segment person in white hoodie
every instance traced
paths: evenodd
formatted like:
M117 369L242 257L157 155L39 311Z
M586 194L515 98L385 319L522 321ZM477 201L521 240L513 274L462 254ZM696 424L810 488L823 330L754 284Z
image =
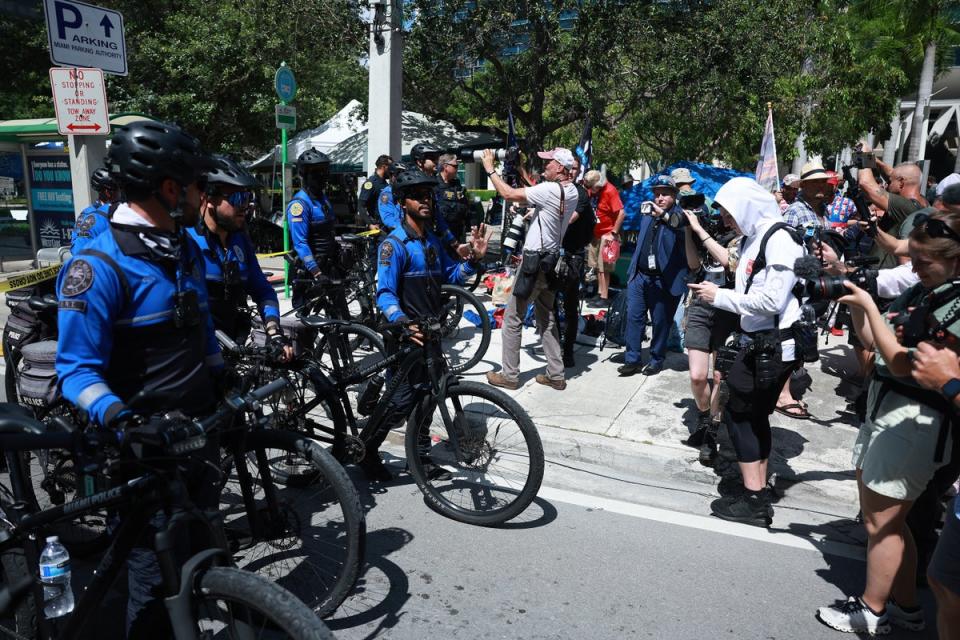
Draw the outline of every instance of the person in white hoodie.
M804 255L802 240L784 224L775 197L752 178L733 178L722 186L714 198L727 225L743 235L734 289L721 289L711 281L687 285L702 301L740 316L740 334L734 334L739 353L725 375L729 394L724 417L737 455L744 486L744 492L719 498L710 505L713 514L723 519L766 527L772 522L771 490L767 486L767 469L772 440L769 417L774 410L781 388L797 365L791 326L800 318L800 304L793 292L797 279L793 272L795 260ZM765 346L766 358L756 354L759 346ZM759 251L765 239L766 243L763 257Z

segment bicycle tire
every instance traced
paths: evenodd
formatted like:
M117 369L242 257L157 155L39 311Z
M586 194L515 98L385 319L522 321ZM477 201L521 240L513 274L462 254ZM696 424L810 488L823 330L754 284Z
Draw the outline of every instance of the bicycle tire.
M231 567L212 567L198 577L194 595L194 613L199 631L212 631L219 634L219 628L205 628L203 614L215 611L219 613L224 612L221 602L226 603L231 618L238 622L246 632L241 637L288 638L292 640L326 640L334 637L324 623L307 607L294 596L276 584L259 576ZM268 635L248 633L259 628ZM243 619L237 620L238 614Z
M443 326L441 341L442 348L449 370L453 373L464 373L482 360L490 344L492 332L490 318L483 303L473 294L460 286L446 284L441 286L441 294L445 297L444 307L449 309L442 320ZM469 309L480 323L479 327L464 314ZM447 297L455 297L456 301L447 301Z
M4 624L12 622L12 631L23 637L34 638L38 635L38 628L37 607L32 592L27 594L13 605L12 611L0 612ZM0 568L2 568L2 583L8 585L15 584L28 577L33 578L28 566L24 550L20 548L13 548L0 555Z
M366 524L358 493L343 467L330 453L308 436L294 432L268 429L249 432L245 440L245 454L262 450L267 458L268 468L278 493L282 522L271 523L279 529L260 540L254 539L238 479L225 473L224 490L220 495L226 529L251 538L245 554L237 556L237 565L275 580L305 602L318 616L330 615L345 598L358 579L364 559ZM251 474L256 512L266 514L271 507L263 490L262 472L255 463L246 467ZM293 482L290 475L279 479L274 461L281 458L296 457L295 464L312 466L313 474L297 473ZM236 470L232 460L224 464Z
M535 426L527 413L510 396L488 385L469 381L456 380L447 389L445 400L450 406L452 418L459 421L461 452L471 458L468 462L457 461L440 411L432 397L425 398L409 417L405 445L408 466L429 507L443 515L457 521L482 526L496 526L514 518L525 510L536 496L542 481L544 469L544 454L541 440ZM506 497L489 508L476 503L479 495L491 496L498 490ZM452 478L432 479L425 467L428 463L452 473ZM511 471L507 465L515 461L517 470L523 463L527 461L525 477ZM510 431L507 424L486 424L489 417L493 422L508 417L516 426ZM485 409L477 402L463 402L469 398L475 398L490 404L492 409ZM497 465L493 474L487 472L498 457L503 459L504 466ZM470 474L477 475L478 464L484 477L471 482ZM507 486L501 488L487 480L502 480ZM458 504L454 498L461 493L467 498ZM454 412L458 403L466 411ZM498 446L497 440L503 432L507 432ZM516 446L510 449L505 446L516 440ZM477 508L467 508L466 502L474 503ZM444 489L441 482L450 482L449 488ZM492 431L494 442L488 440Z

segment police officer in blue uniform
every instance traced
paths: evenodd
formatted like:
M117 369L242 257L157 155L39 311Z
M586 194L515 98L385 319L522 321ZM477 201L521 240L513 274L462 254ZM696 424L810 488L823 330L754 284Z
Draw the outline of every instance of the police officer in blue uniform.
M381 155L376 160L374 173L369 176L362 186L358 197L359 211L362 222L367 225L380 225L379 202L380 193L383 189L387 188L389 184L387 180L393 160L389 155Z
M250 329L250 315L247 309L247 296L251 297L258 307L265 331L271 342L283 347L285 360L292 358L292 349L282 335L279 322L279 304L277 294L267 280L258 262L253 245L245 232L246 212L254 197L254 189L259 185L253 176L228 156L215 156L216 167L207 174L207 187L201 202L201 222L195 227L190 227L189 232L200 249L205 261L205 275L210 309L215 328L222 330L240 344L246 342Z
M378 214L384 231L388 233L401 226L404 215L400 204L396 202L393 193L393 186L398 175L408 169L406 164L395 162L390 165L388 172L390 179L390 183L380 191L378 202Z
M487 245L482 228L474 230L474 239L470 246L471 260L466 262L452 259L432 230L434 211L434 190L438 181L418 170L408 170L397 176L394 186L396 198L405 211L404 221L383 242L379 250L377 304L388 322L409 323L409 338L421 344L422 337L415 323L421 319L438 316L442 308L441 285L448 282L461 283L477 272L477 262L486 253ZM390 411L384 423L387 427L374 434L363 436L368 448L361 465L369 479L385 481L391 477L377 451L392 426L405 419L417 400L415 387L426 379L426 370L415 368L410 374L408 380L398 388L391 400ZM439 345L427 345L429 349Z
M97 194L97 201L85 208L78 217L71 235L71 253L76 254L88 245L91 240L109 228L109 222L110 210L119 198L119 191L107 168L102 167L95 170L91 176L90 182L93 189Z
M176 399L167 409L200 416L213 410L216 400L215 374L223 363L208 310L203 257L181 227L197 223L204 174L213 164L196 139L171 123L140 121L117 129L112 139L107 165L127 200L115 210L108 229L64 265L57 280L59 337L56 368L64 398L87 412L92 423L122 431L133 417L126 403L142 390L165 393ZM127 628L130 637L162 637L167 618L153 590L161 582L154 552L139 546L130 553ZM217 477L206 477L202 471L193 475L192 499L200 508L217 506Z
M325 154L312 147L300 155L296 163L302 186L287 205L286 213L293 247L298 257L294 267L293 308L303 308L309 301L310 281L322 277L339 278L344 275L339 265L340 248L335 232L336 221L332 206L325 193L330 171L330 158ZM327 291L332 300L332 307L324 310L332 317L347 319L349 315L343 291Z

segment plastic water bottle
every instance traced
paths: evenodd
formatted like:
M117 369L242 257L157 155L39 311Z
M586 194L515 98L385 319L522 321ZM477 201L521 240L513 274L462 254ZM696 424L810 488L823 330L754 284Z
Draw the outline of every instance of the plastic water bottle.
M71 568L69 552L59 541L57 535L46 538L47 543L40 556L39 560L40 578L43 585L44 599L44 614L49 619L61 617L69 613L74 609L75 603L74 596L71 585Z

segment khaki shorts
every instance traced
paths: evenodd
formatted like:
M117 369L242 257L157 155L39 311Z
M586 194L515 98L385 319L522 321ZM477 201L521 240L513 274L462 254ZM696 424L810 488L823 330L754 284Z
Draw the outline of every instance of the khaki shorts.
M870 419L881 384L874 379L870 384L867 403L868 416L861 428L853 449L852 464L861 471L864 485L876 493L896 500L913 501L922 493L938 467L944 464L934 462L937 441L942 416L937 410L904 397L891 390L886 393L876 419ZM950 452L950 437L944 450Z
M604 262L600 255L600 247L601 239L595 238L590 244L587 249L587 263L589 268L608 273L614 272L616 264Z

